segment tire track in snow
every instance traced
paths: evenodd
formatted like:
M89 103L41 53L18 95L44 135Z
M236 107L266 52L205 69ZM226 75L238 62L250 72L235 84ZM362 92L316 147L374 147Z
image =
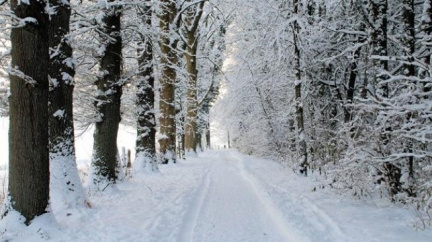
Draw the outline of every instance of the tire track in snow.
M290 223L284 218L279 210L268 195L260 191L259 186L256 181L252 174L249 174L245 168L243 163L243 159L237 157L233 157L238 163L238 168L242 177L250 186L253 191L256 195L256 196L262 204L269 215L274 224L282 236L288 241L294 241L298 242L305 241L310 241L309 239L299 234L299 231L296 231Z
M327 214L324 210L320 208L314 203L307 198L303 198L302 200L307 206L307 207L311 208L312 212L318 217L326 224L329 226L333 232L339 236L337 237L345 237L345 234L344 234L339 226L330 215Z
M184 218L182 227L180 231L179 242L189 242L193 241L194 232L200 212L203 206L206 194L207 194L209 186L211 181L210 177L213 170L214 164L212 164L210 168L206 173L203 183L197 192L196 197L191 204Z
M308 230L302 231L310 234L310 228L314 228L319 235L321 231L326 231L326 235L332 235L329 237L320 237L320 240L327 241L349 241L349 237L344 233L336 221L325 211L318 206L312 201L311 201L305 197L295 199L285 197L285 202L290 201L292 207L299 208L296 210L296 214L301 213L306 222L307 221L311 222L312 227L307 226ZM276 186L273 184L267 182L263 179L257 179L256 176L258 175L253 172L248 171L244 164L244 158L235 156L233 156L240 164L240 169L244 169L242 171L249 179L251 181L257 192L262 194L271 201L273 201L268 194L264 193L265 185L276 192L280 195L287 194L291 193L287 190L280 186ZM297 229L304 230L304 225L301 225L299 229L298 226L293 226L297 228ZM279 213L281 218L286 221L286 219ZM278 210L276 205L272 202L275 208ZM317 238L309 238L315 241ZM306 210L303 208L305 207L309 208ZM295 221L299 218L294 218ZM317 222L320 224L313 224ZM316 219L311 219L311 217Z

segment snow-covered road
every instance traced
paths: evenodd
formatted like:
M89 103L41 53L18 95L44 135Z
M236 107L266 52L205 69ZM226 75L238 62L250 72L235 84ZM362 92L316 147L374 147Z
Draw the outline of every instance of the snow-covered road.
M233 150L205 151L175 165L160 166L161 172L156 174L136 173L129 180L120 182L114 187L99 194L90 194L92 208L67 211L59 211L39 217L27 228L8 221L0 221L0 240L33 241L96 241L195 242L274 241L280 242L299 241L393 241L430 241L432 230L418 231L411 227L410 220L415 219L413 212L394 205L373 203L365 201L355 201L348 197L344 198L328 190L311 191L316 185L310 179L298 176L274 161L245 156Z
M303 241L302 237L285 222L280 216L273 204L260 193L248 177L241 160L236 160L227 153L220 158L221 153L217 153L212 159L210 171L206 175L199 192L189 210L186 219L184 228L181 232L180 241L184 242L195 241L293 241Z

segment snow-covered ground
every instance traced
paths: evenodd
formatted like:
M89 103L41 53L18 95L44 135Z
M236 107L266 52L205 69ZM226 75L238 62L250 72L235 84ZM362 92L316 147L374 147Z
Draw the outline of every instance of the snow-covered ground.
M412 212L396 206L380 207L364 202L339 197L330 191L321 190L311 192L315 185L307 178L297 176L274 161L255 158L243 155L233 150L206 151L205 152L174 165L161 166L160 174L135 174L128 180L117 184L115 188L107 190L102 194L91 194L92 209L79 210L68 216L59 214L39 216L27 229L0 221L0 227L8 229L1 234L3 240L14 238L18 241L178 241L184 242L189 241L430 241L432 237L432 230L421 231L415 230L410 223L413 218Z
M92 207L73 210L70 214L54 213L44 215L38 218L28 227L18 223L10 216L5 220L0 221L0 241L27 241L175 241L184 242L195 241L199 242L222 241L226 242L237 241L344 241L431 241L432 230L418 231L411 225L415 218L414 212L382 201L356 200L338 195L330 190L321 190L313 191L317 185L310 178L300 177L276 162L243 155L234 150L213 150L204 152L175 164L160 166L160 173L135 173L129 178L99 194L88 194ZM77 139L77 147L81 170L85 171L91 155L91 131ZM121 144L127 148L134 143L133 129L122 131L120 135ZM1 153L5 152L5 146L1 145ZM5 138L2 134L0 142Z
M90 128L84 131L80 130L75 130L76 140L76 156L79 167L83 166L85 167L88 163L92 154L93 144L93 135L94 127L90 127ZM8 162L8 137L9 121L8 117L0 117L0 170L4 169ZM120 150L123 147L132 151L132 158L134 155L134 150L136 138L136 129L120 124L120 131L118 134L118 141L117 143Z

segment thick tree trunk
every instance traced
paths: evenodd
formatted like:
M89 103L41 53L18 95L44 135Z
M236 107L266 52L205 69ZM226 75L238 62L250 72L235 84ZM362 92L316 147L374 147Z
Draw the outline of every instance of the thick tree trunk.
M122 62L122 41L120 33L121 27L121 10L117 7L111 7L111 9L106 9L103 18L104 27L100 30L106 35L100 35L106 48L100 62L100 70L101 74L96 83L98 91L97 100L94 105L100 114L100 120L96 124L94 136L93 158L92 163L95 170L96 180L93 182L97 183L99 178L107 179L114 183L117 177L116 172L116 168L119 158L117 144L117 136L120 120L121 122L120 106L122 91L122 83L120 83Z
M299 162L300 169L300 173L307 175L307 171L309 166L308 160L307 147L305 136L304 116L302 96L302 81L301 77L300 54L300 50L298 40L298 34L300 30L299 24L295 21L293 24L293 34L294 56L295 84L294 86L295 90L295 105L296 109L297 131L297 135L299 150L300 161ZM293 14L297 16L299 9L299 0L293 0L294 9Z
M177 47L178 40L172 40L173 37L170 26L174 26L174 20L177 14L176 1L172 0L161 0L161 14L159 15L160 23L159 27L161 31L160 42L161 55L160 59L161 65L160 88L160 99L159 104L160 114L159 121L161 137L159 138L160 152L160 163L167 164L169 161L176 162L176 142L175 95L176 67L178 58L176 49Z
M197 100L197 74L198 72L196 66L197 41L191 40L193 46L188 46L185 54L186 64L186 70L189 76L188 80L187 91L187 110L185 120L185 146L186 152L196 152L197 118L198 101ZM194 39L194 37L191 38Z
M142 40L143 47L139 51L139 56L138 60L139 66L139 71L137 83L137 129L136 152L136 159L144 162L146 169L153 171L157 171L156 150L156 123L154 111L154 104L155 100L154 91L153 55L152 44L152 40L149 38ZM144 23L151 28L152 22L152 12L150 4L147 4L140 13ZM146 2L150 3L151 1L147 0Z
M185 128L185 144L186 152L197 152L197 138L198 140L197 130L198 126L197 121L198 117L197 82L198 75L197 64L197 57L198 37L197 33L199 24L203 11L202 10L205 2L201 2L198 6L194 6L193 9L187 12L187 19L185 29L187 39L185 56L186 62L186 70L188 74L187 97L187 108Z
M10 87L11 91L10 102L9 169L9 191L11 206L25 217L28 224L34 217L46 213L49 199L49 164L48 135L48 70L49 62L48 17L45 11L46 1L31 1L25 4L17 0L11 0L11 9L19 19L32 19L23 26L12 29L11 36L12 49L11 53L12 59L11 65L14 69L10 73Z
M50 63L49 68L50 85L49 98L49 126L50 170L50 188L51 194L57 194L51 197L51 201L53 205L63 204L67 206L75 206L84 205L85 200L85 196L78 173L75 158L74 136L73 115L73 95L74 83L73 79L75 72L74 61L72 55L72 49L66 36L69 32L69 23L71 11L69 1L57 0L49 0L50 6L55 8L55 13L50 15L49 30ZM62 201L54 201L52 200L59 197Z

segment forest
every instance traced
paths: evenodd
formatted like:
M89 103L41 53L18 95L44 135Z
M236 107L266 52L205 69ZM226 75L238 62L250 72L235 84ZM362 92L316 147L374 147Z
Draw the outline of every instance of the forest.
M273 160L299 176L316 182L315 190L328 190L362 200L378 197L394 205L412 209L416 215L415 228L429 229L432 221L432 0L122 0L0 0L0 117L9 119L8 136L8 147L1 147L8 155L2 201L1 218L16 212L22 216L23 224L30 225L34 219L52 209L60 211L66 207L91 208L93 194L101 194L139 172L147 174L159 173L170 165L196 159L202 151L226 148L235 149L244 154ZM78 134L93 131L92 154L89 158L89 170L84 183L78 168L75 147ZM121 125L132 127L136 133L135 145L131 151L121 151L118 141Z

